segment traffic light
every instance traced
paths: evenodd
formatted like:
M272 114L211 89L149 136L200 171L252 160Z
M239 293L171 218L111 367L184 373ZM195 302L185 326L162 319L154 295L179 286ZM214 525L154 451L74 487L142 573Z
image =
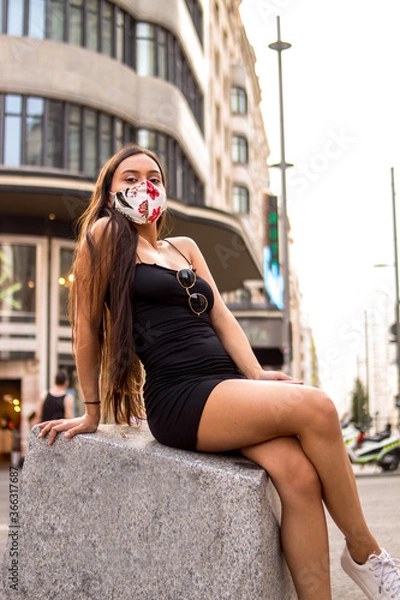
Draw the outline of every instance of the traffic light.
M271 253L271 265L275 265L278 273L279 271L279 229L278 206L277 196L272 196L268 196L267 221L267 236L268 240L267 243L270 249Z

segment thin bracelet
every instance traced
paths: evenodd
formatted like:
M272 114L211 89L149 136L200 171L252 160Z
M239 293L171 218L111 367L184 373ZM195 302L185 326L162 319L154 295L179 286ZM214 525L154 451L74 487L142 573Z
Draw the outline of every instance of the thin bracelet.
M84 404L101 404L101 401L96 401L94 402L84 402Z

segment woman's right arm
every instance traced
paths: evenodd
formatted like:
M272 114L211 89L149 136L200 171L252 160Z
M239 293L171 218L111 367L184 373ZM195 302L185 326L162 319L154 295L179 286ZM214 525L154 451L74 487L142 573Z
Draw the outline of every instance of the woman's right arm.
M44 422L39 424L42 430L38 437L44 437L49 434L48 443L52 445L58 432L65 431L65 437L70 438L79 433L96 431L101 418L99 381L100 371L100 355L99 332L103 311L103 305L111 271L111 264L109 248L109 236L105 229L107 218L99 220L93 228L92 233L93 245L101 251L101 258L94 275L93 285L88 285L92 277L91 262L92 258L86 241L82 242L77 254L75 266L76 285L74 303L74 350L77 372L85 404L85 413L82 417Z

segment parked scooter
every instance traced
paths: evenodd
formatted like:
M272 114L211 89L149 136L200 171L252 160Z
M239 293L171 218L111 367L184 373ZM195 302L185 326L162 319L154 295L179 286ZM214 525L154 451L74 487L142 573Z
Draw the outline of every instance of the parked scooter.
M354 464L377 464L385 471L392 471L398 468L400 461L400 433L398 430L392 431L389 424L384 431L378 433L372 436L368 436L363 429L352 422L350 422L342 425L343 438L350 461Z

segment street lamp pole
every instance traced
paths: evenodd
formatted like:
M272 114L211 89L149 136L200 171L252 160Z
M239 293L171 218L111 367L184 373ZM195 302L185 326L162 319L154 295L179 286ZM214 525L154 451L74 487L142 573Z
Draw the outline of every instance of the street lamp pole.
M285 155L285 137L284 122L283 99L282 66L282 52L291 47L291 44L282 41L280 31L280 17L277 15L277 28L278 38L276 42L269 44L269 48L276 51L278 56L279 90L280 118L280 134L281 156L280 163L271 166L281 168L282 190L282 223L283 243L280 245L283 251L284 289L283 331L283 369L287 374L291 374L291 334L290 311L290 281L289 258L288 222L287 211L286 178L286 169L294 165L286 162Z
M396 203L395 196L394 169L392 166L391 171L392 204L393 214L393 226L394 248L395 283L395 300L396 304L395 311L396 335L397 357L397 396L396 400L400 401L400 310L399 287L399 276L398 253L397 230Z

